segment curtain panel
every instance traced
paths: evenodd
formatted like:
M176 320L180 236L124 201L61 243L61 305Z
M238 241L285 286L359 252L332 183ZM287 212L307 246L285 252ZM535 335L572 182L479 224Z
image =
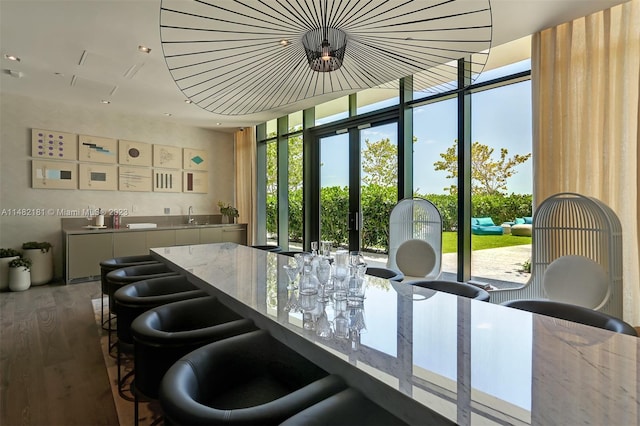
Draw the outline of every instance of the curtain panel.
M536 33L532 38L532 69L534 206L558 192L574 192L600 199L612 208L620 218L623 231L623 250L624 320L636 326L640 325L640 292L639 259L640 198L638 194L640 152L638 148L640 99L640 0L633 0L609 9Z
M257 199L256 176L256 135L255 127L250 127L236 132L234 136L235 143L236 163L235 171L236 189L235 197L239 214L238 222L242 223L247 223L247 245L253 245L256 232L256 223L257 207L255 203Z

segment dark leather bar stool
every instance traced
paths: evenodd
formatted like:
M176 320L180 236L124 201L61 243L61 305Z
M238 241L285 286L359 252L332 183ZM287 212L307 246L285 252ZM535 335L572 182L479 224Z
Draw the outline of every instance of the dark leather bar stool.
M106 278L107 273L120 268L146 264L154 264L161 263L153 258L151 255L139 255L133 256L118 257L104 260L100 262L101 278L101 290L103 295L108 295L108 286ZM102 328L111 332L110 323L111 317L110 315L106 321L104 317L104 298L101 301L101 320Z
M283 422L280 426L323 426L327 425L336 426L380 426L403 425L407 424L380 406L371 401L354 388L348 388L302 411Z
M402 272L395 270L383 267L367 267L365 274L369 275L390 280L399 282L404 279L404 275Z
M513 308L574 322L615 332L634 336L638 336L634 327L620 319L605 313L588 308L576 305L548 300L528 299L522 299L503 302L502 305Z
M206 292L197 288L183 276L176 275L133 282L118 289L114 294L115 303L117 314L117 350L116 354L118 373L118 388L121 396L125 397L122 388L125 381L130 375L122 376L122 353L133 354L133 338L131 332L131 324L139 315L151 309L168 303L209 296Z
M407 284L457 295L460 296L487 302L490 300L490 294L485 290L470 284L454 281L434 280L436 281L419 280L406 282Z
M222 340L199 348L178 360L166 373L161 383L159 397L166 424L175 425L277 425L301 411L346 388L342 379L325 371L275 339L263 329Z
M126 285L138 281L169 276L178 276L179 274L171 270L164 263L157 263L138 265L117 269L107 273L106 277L109 300L110 317L117 316L117 308L115 304L114 295L117 290ZM113 327L109 333L109 350L113 349L112 339Z
M251 320L245 319L221 303L216 297L210 296L171 303L154 308L138 316L131 325L134 344L134 405L136 425L138 421L138 406L140 398L157 400L160 383L165 373L178 359L201 346L233 336L256 330L255 326Z
M255 248L261 250L273 252L281 252L282 250L283 249L279 246L275 245L253 245L250 247Z

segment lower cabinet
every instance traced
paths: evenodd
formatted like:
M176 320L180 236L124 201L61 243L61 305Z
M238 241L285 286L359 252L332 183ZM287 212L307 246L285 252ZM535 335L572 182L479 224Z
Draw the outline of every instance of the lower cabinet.
M199 227L188 229L163 229L108 232L80 233L66 234L62 236L65 246L64 254L65 282L69 283L73 281L86 281L100 276L100 261L116 257L143 255L149 254L149 249L154 248L184 245L230 242L246 245L247 241L246 225L242 224L230 225L207 227Z
M77 279L91 277L100 277L100 262L107 259L113 258L113 234L109 233L101 234L71 235L68 239L65 256L67 260L66 269L67 282Z

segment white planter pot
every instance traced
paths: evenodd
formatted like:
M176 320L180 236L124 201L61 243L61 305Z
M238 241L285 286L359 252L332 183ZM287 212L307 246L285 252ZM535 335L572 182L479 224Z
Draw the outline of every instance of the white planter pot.
M21 256L14 256L12 257L6 257L0 258L0 291L4 291L9 289L9 268L8 264L13 260L18 258Z
M40 285L45 284L52 280L53 276L53 248L43 252L41 249L27 249L23 250L23 257L32 260L31 275L31 285Z
M31 275L29 269L22 267L9 267L9 287L11 291L23 291L28 289L31 285Z

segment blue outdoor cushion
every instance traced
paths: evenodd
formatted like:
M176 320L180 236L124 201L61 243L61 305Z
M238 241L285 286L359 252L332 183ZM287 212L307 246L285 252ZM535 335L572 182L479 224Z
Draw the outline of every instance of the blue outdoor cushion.
M527 224L532 224L532 217L524 217L524 223Z
M471 220L471 224L474 225L478 225L478 219L476 218L472 218Z
M490 217L483 217L481 218L477 218L478 224L478 225L483 226L495 226L494 222L493 221Z
M515 220L515 224L525 224L525 219L523 218L516 218Z

